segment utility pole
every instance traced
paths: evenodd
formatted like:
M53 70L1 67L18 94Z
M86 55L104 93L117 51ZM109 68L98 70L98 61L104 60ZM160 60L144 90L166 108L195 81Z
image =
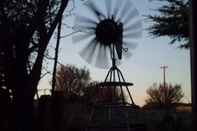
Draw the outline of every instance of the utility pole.
M61 33L62 20L62 16L61 14L59 21L57 29L57 41L55 50L54 65L53 69L52 82L52 88L51 95L53 96L55 91L56 77L56 73L58 60L59 46L60 45Z
M163 71L163 85L165 89L166 85L165 87L166 84L166 77L165 79L166 75L165 77L166 68L167 68L169 67L164 65L160 67Z

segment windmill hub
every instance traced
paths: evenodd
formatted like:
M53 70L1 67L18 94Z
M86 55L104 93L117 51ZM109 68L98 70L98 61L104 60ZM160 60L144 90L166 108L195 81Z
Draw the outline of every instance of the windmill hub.
M111 46L109 45L114 44L118 42L119 42L120 39L122 35L122 31L123 27L122 28L122 23L118 23L116 22L112 19L106 19L101 21L97 24L96 29L96 40L102 44L104 44L106 46Z

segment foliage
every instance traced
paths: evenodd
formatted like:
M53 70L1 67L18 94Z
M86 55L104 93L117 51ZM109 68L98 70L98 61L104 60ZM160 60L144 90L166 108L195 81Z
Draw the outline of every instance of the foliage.
M173 106L171 105L179 102L180 102L184 95L183 93L180 85L177 85L165 84L165 88L163 84L161 84L158 86L155 82L151 87L147 89L147 93L149 97L149 98L146 99L146 105L150 105L158 107L168 107Z
M0 53L0 72L2 72L6 89L11 90L13 97L14 111L15 115L13 115L13 118L15 126L8 125L18 131L19 130L24 131L29 130L29 131L33 130L32 116L33 110L33 99L37 89L37 86L41 76L42 65L46 50L50 39L59 21L59 19L67 5L68 0L18 0L20 1L12 0L4 0L0 2ZM23 109L24 104L27 108ZM35 57L32 59L32 55Z
M182 44L178 47L185 48L189 48L190 44L189 37L190 39L190 24L191 4L191 0L158 0L156 1L160 1L167 4L164 4L159 8L157 10L159 13L159 15L149 15L148 17L153 23L150 28L148 28L150 34L157 37L166 36L170 37L171 40L172 38L171 44L175 43L177 41L181 41Z
M0 68L1 72L3 72L5 77L9 77L6 80L14 81L14 77L20 75L22 80L31 83L33 90L32 94L34 94L39 80L42 68L42 64L49 41L59 21L59 19L63 12L66 7L68 0L63 0L62 2L59 0L24 0L20 1L12 0L3 0L0 5L0 29L1 27L0 34L1 35L0 42L1 42L0 47L0 57L1 61L0 64ZM14 89L13 85L5 85L10 89Z
M68 65L64 66L65 65L60 65L57 71L56 76L56 83L55 90L58 91L63 91L65 96L68 98L72 96L83 96L84 94L85 89L87 86L91 78L90 77L90 73L88 69L84 68L78 68L72 65Z
M81 101L82 99L84 100L95 103L96 102L111 102L111 101L116 99L117 102L121 100L120 95L120 90L117 88L116 87L115 94L113 94L115 89L106 87L104 88L98 87L99 82L93 81L95 82L90 82L91 79L89 70L85 68L77 68L76 66L70 65L60 65L58 68L56 75L56 82L55 91L62 92L63 92L63 94L68 100L73 99L75 100L79 98Z

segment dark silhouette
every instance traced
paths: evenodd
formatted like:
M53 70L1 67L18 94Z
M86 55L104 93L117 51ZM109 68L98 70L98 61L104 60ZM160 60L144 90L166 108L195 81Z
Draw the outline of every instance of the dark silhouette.
M109 87L107 87L103 88L98 86L99 84L99 82L93 82L89 84L85 92L85 98L87 101L88 102L92 104L101 103L108 103L112 102L112 100L117 103L120 103L122 100L121 92L120 88L116 88L114 92L114 89ZM114 94L112 93L116 93ZM125 97L124 99L126 99Z
M2 0L0 3L0 106L1 104L0 113L0 130L5 131L31 131L36 130L41 131L45 130L52 131L69 130L68 125L72 125L71 127L75 129L77 124L78 125L82 126L86 124L90 111L89 105L87 104L88 100L99 99L102 101L111 101L110 90L100 89L94 88L92 89L96 96L91 96L92 94L86 86L89 81L89 71L80 72L78 69L69 70L69 74L73 75L69 81L66 77L66 82L71 82L65 87L66 93L56 90L53 96L43 96L38 100L34 101L34 97L37 91L37 86L41 76L41 72L43 65L44 54L47 48L50 39L55 29L58 24L67 5L68 0L62 0L58 1L54 0L24 0L20 1L10 0ZM119 28L118 30L122 29L116 26L121 26L121 24L113 23L113 17L103 22L104 24L112 24L111 26L107 26L108 30L106 34L111 33L111 28ZM115 50L119 58L121 58L122 49L127 51L127 48L123 48L124 43L119 44L113 44L117 46ZM129 27L138 29L141 25L138 20L133 26L131 24ZM127 23L133 16L133 11L127 15L129 16L124 16ZM115 90L115 96L119 102L120 99L120 90ZM170 116L162 120L168 124L169 120L175 119ZM110 37L114 39L114 35L121 33L115 29L116 33L112 33ZM140 130L145 130L145 125L139 125ZM124 8L121 13L124 15L128 8ZM103 59L102 54L97 56L99 60ZM107 97L102 97L97 91L101 92ZM99 18L101 14L93 9ZM104 36L99 40L105 41L106 36ZM137 32L134 36L138 37L141 33ZM84 96L85 102L80 101ZM70 100L64 98L69 95ZM119 7L119 2L114 6ZM113 113L119 113L119 109ZM58 80L55 86L58 87ZM72 104L74 99L76 103ZM107 46L108 42L103 45ZM129 32L127 36L131 36ZM129 46L128 42L125 46ZM96 63L101 65L104 63ZM53 74L57 74L55 70ZM132 112L130 115L136 114ZM137 125L129 125L131 127ZM99 32L106 33L100 30ZM187 44L182 46L187 47ZM131 116L130 116L130 118L136 118ZM180 126L181 124L182 120L180 120Z
M197 28L195 23L197 23L197 13L196 13L197 11L195 7L196 3L196 1L192 0L192 22L191 20L192 26L192 38L191 42L192 40L191 55L191 80L192 84L191 82L192 88L192 110L193 116L192 114L193 118L192 116L193 122L193 131L195 131L197 128L196 124L197 122L197 89L196 91L197 83L196 79L197 77L197 70L196 66L197 68L196 62L197 64L196 59L197 54L196 48L197 36L196 38L197 32Z
M60 43L61 33L62 18L62 15L61 18L60 18L57 30L58 34L57 32L57 39L55 51L54 62L53 70L52 83L52 89L51 93L53 96L56 82L56 73L58 60L58 56Z
M25 131L29 131L33 130L33 99L36 92L38 83L40 79L41 72L44 53L46 49L50 39L56 27L63 12L67 5L68 0L63 0L59 3L53 1L45 0L36 0L30 1L28 0L15 2L14 0L3 0L0 4L0 40L1 62L3 59L4 64L0 66L4 68L3 70L6 78L6 87L12 91L13 99L13 103L14 115L12 116L14 120L14 125L9 125L15 130ZM37 54L35 58L30 57L35 53Z
M156 0L162 3L168 2L166 3L168 4L164 4L159 8L157 10L159 13L159 15L149 15L148 18L154 23L148 29L150 34L157 37L166 36L171 37L169 38L173 40L170 43L172 44L178 41L181 43L178 47L190 49L189 48L191 45L191 40L190 42L191 35L190 37L191 32L190 28L191 6L191 0Z
M156 1L167 2L167 4L166 4L157 10L160 14L158 15L152 16L154 15L149 15L148 17L153 23L153 24L149 29L150 34L151 34L156 37L167 36L171 39L172 39L171 44L175 43L177 41L181 43L179 47L183 48L190 49L191 69L191 76L192 96L192 106L193 118L192 116L193 122L193 130L195 131L196 129L197 115L197 106L196 102L197 98L196 91L196 79L195 81L196 75L195 61L196 45L196 23L196 11L195 4L196 4L194 0L158 0Z
M63 92L64 96L69 99L70 98L73 96L79 97L84 95L87 87L91 79L90 74L88 69L84 68L78 68L72 65L68 65L64 66L65 65L60 65L58 69L57 68L56 79L55 91Z
M180 85L174 85L174 86L170 84L165 84L165 87L163 84L157 85L155 82L151 87L147 89L148 98L146 100L146 105L144 106L152 106L152 108L156 108L160 109L164 108L165 109L172 108L173 106L173 104L180 102L180 101L183 97L184 95L183 93Z

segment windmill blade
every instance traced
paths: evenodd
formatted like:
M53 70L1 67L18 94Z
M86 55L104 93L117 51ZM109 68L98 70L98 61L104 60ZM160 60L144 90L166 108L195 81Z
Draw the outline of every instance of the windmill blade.
M93 36L94 35L87 33L82 33L84 32L80 33L79 33L73 36L72 38L72 42L75 43L79 43L79 42L89 38Z
M137 46L138 44L134 42L127 42L123 41L124 43L123 44L123 48L128 48L128 50L132 49L132 50L137 48Z
M95 32L96 27L92 26L76 25L73 27L73 30L81 32L93 33L92 34Z
M106 0L100 2L104 2L106 9L102 9L100 4L95 0L90 0L85 3L84 7L87 7L86 13L91 12L88 14L82 15L83 12L78 12L77 20L75 29L85 33L81 33L78 35L74 35L73 42L78 43L84 40L84 44L87 43L83 49L79 52L80 56L89 63L94 65L100 68L108 68L111 63L109 60L112 56L111 54L115 54L113 56L116 59L116 63L117 65L121 64L122 60L129 58L132 56L131 50L136 48L137 44L131 40L134 38L138 38L141 37L142 33L141 29L142 25L141 21L137 21L137 19L132 23L132 19L136 18L139 14L137 10L129 0ZM117 42L120 40L109 37L108 39L105 35L105 29L107 33L108 32L114 32L114 36L121 39L121 42ZM106 39L110 44L103 43L103 39ZM115 50L111 51L110 47L114 46L115 43ZM97 32L101 30L101 33L97 33ZM82 46L78 45L79 49ZM91 40L87 42L87 40Z
M120 13L121 19L125 17L125 16L128 11L129 10L130 10L132 4L128 1L130 0L127 0L124 4L123 8L121 10L120 8Z
M95 5L95 2L91 1L90 1L85 4L87 7L94 15L99 21L101 16L102 17L106 18L105 14Z
M133 32L123 33L123 37L128 38L136 38L134 39L139 38L142 36L142 31L140 30L138 31Z
M135 30L140 29L142 28L142 24L141 20L137 20L139 21L136 21L127 27L125 27L124 31L125 33L131 30Z
M123 7L123 3L125 2L121 1L120 3L120 0L116 0L115 7L114 8L113 15L116 21L119 19L120 19L118 15L120 11L120 9L124 8Z
M75 23L73 24L78 25L82 25L88 27L96 27L97 23L98 25L99 20L92 18L87 18L87 16L82 16L78 15L77 17L76 15Z
M105 5L107 13L107 17L110 18L112 14L112 0L105 0Z
M128 14L123 21L123 22L126 26L130 20L135 18L135 17L139 16L139 13L137 9L135 8L130 12Z
M105 46L104 46L100 44L99 44L99 47L97 56L95 66L96 66L100 68L108 68L109 66L108 53L106 52L108 52L107 48L109 47Z
M91 64L94 56L94 52L95 52L97 46L96 39L92 39L79 53L81 57L89 63Z
M80 23L84 23L88 25L91 24L96 25L98 21L98 20L85 16L83 16L77 15L76 17L76 21L75 19L76 24Z

